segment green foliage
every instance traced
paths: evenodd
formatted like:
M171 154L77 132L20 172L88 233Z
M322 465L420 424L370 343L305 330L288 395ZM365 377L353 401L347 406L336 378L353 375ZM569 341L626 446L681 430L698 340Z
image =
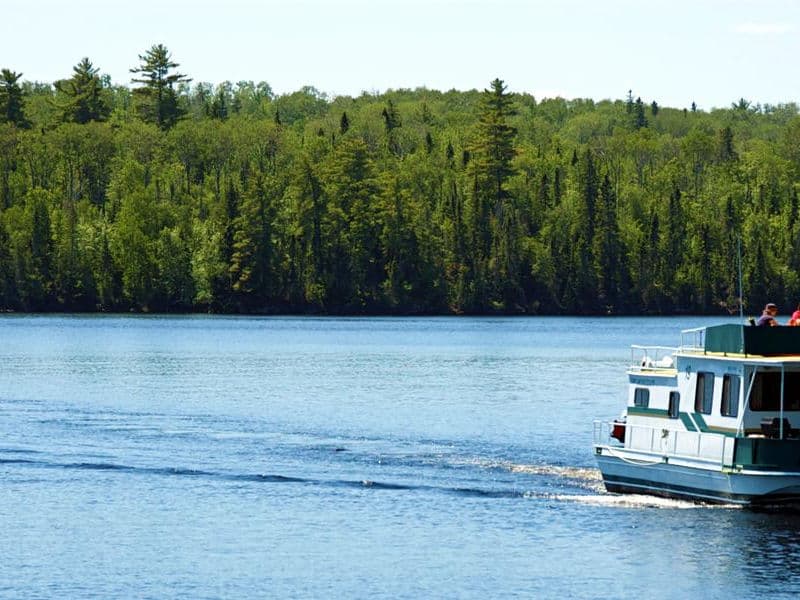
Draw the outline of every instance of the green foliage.
M87 58L83 58L73 69L73 76L69 79L55 82L55 87L62 99L55 102L62 111L62 117L64 121L84 124L90 121L103 121L109 117L111 110L110 100L97 70Z
M484 91L401 90L330 99L312 87L276 97L267 83L189 84L163 46L155 46L142 56L134 90L110 85L86 58L73 68L73 76L54 85L19 82L19 74L3 71L0 89L0 310L102 310L348 313L549 313L604 314L738 311L737 253L742 244L746 310L754 311L768 300L790 307L800 298L800 122L797 105L755 106L745 100L710 112L646 105L632 94L618 101L543 99L509 92L498 78Z
M138 55L141 62L139 67L130 69L130 72L141 76L131 80L142 85L134 89L138 111L143 120L152 123L165 130L175 125L185 112L178 102L178 94L176 88L180 83L187 83L192 80L182 74L170 72L180 65L172 61L171 55L163 44L157 44L148 49L144 55Z
M0 121L13 124L19 127L24 127L29 124L24 114L23 99L23 95L21 87L18 82L23 73L17 73L4 68L0 72Z

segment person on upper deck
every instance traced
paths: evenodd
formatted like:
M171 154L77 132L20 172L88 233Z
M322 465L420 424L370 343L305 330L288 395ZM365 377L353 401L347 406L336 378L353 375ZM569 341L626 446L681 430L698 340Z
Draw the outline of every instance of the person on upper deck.
M789 319L788 325L793 326L800 326L800 305L799 303L796 309L791 316L790 321Z
M775 326L779 324L775 318L778 312L777 306L773 303L768 303L765 307L761 315L756 322L756 326Z

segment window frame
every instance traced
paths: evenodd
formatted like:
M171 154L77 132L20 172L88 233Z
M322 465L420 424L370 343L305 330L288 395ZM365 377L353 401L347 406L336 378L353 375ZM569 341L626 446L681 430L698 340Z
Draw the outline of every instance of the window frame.
M670 419L678 419L680 411L680 392L676 390L669 392L669 400L667 414Z
M738 417L738 413L741 388L741 376L734 374L724 374L722 384L722 393L720 411L721 416L728 417ZM732 392L735 387L735 393ZM732 385L734 381L736 385Z
M649 400L650 392L649 388L641 387L635 387L634 390L634 406L640 408L649 408Z
M713 410L713 396L716 378L714 372L698 371L696 380L694 409L696 413L710 415Z

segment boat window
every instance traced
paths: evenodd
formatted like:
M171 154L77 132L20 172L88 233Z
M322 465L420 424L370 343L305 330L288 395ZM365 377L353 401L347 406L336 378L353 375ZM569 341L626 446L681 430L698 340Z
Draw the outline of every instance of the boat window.
M740 377L727 374L723 376L722 388L721 411L722 416L736 417L738 413L740 382Z
M779 371L767 372L760 371L756 374L750 400L750 406L753 411L771 412L780 411L780 405L781 374ZM800 372L786 372L784 380L784 411L800 411Z
M714 379L714 374L707 372L698 372L697 379L695 397L695 412L706 414L711 414L712 410Z
M634 406L645 408L649 407L649 389L645 388L636 388L634 394Z
M669 399L668 416L673 419L677 419L679 415L680 395L678 391L672 391L669 395Z

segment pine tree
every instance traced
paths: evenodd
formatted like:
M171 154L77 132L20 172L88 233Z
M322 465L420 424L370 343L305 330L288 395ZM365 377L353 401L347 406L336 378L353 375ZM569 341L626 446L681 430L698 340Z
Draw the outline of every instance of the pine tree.
M387 105L382 112L382 116L384 119L385 127L387 138L387 144L390 152L398 156L401 152L401 149L395 134L395 130L402 126L402 123L398 112L391 99L389 99Z
M600 205L597 217L597 230L594 242L595 246L594 252L597 264L598 300L607 313L618 312L623 304L625 289L628 278L625 262L625 252L622 245L616 211L617 200L614 193L610 178L606 174L601 185L599 198Z
M84 124L90 121L103 121L110 115L110 106L98 71L88 58L83 58L73 69L73 74L70 79L58 81L55 86L65 100L59 107L62 111L64 121Z
M349 119L346 112L343 112L340 121L340 134L342 135L346 134L350 127Z
M391 99L389 99L386 106L381 113L385 123L385 127L387 134L391 134L391 132L402 125L402 123L398 112Z
M430 131L427 131L425 137L425 145L427 154L431 154L434 148L434 141Z
M679 189L675 188L669 199L667 219L663 239L664 268L663 279L665 291L674 306L680 306L683 300L682 291L678 289L678 277L683 261L684 253L684 245L686 241L686 221L682 204L682 196Z
M517 130L507 122L516 112L503 80L495 79L491 84L491 89L484 90L480 102L480 111L475 138L470 147L473 158L469 167L469 175L472 181L472 192L468 214L469 229L473 232L474 239L471 245L475 272L475 308L484 308L490 301L501 302L507 309L513 293L509 291L516 281L519 249L517 227L519 220L516 207L508 188L508 181L514 173L512 162L516 154L514 143Z
M598 177L592 152L588 149L581 164L580 181L580 208L571 234L574 241L572 245L572 278L570 294L574 297L577 309L583 312L596 312L598 308L596 293L597 289L595 261L595 235L597 220L598 190Z
M23 101L23 92L18 82L23 73L16 73L7 69L0 70L0 121L10 123L20 127L27 127L29 124L24 114Z
M274 282L271 276L274 247L272 232L274 212L270 204L266 179L259 175L253 179L250 189L245 190L241 202L239 214L233 222L233 250L229 269L232 282L232 288L238 300L240 307L249 310L262 310L273 300L274 290L270 288Z
M634 110L634 126L637 130L646 127L647 127L648 123L645 114L645 110L644 105L640 97L636 99Z
M209 116L212 118L225 121L229 115L229 99L230 92L225 85L220 85L209 107Z
M18 301L16 286L15 285L11 252L10 251L10 239L7 230L2 221L0 221L0 309L7 310L14 308Z
M491 89L484 91L481 100L476 143L472 147L473 154L479 157L478 166L489 181L491 199L496 202L508 196L506 188L507 181L513 173L512 161L516 153L514 145L516 129L508 124L508 119L516 114L511 97L506 92L506 86L502 80L496 79L491 82Z
M724 163L737 160L738 157L733 144L733 133L730 126L726 126L718 131L717 156L718 161Z
M141 63L138 68L130 69L130 73L141 74L141 78L133 78L131 82L143 84L133 92L138 100L138 109L143 120L153 123L165 131L175 125L185 112L179 105L176 86L181 83L189 83L191 79L182 74L170 72L180 65L172 61L171 55L163 43L152 46L144 55L138 55Z

